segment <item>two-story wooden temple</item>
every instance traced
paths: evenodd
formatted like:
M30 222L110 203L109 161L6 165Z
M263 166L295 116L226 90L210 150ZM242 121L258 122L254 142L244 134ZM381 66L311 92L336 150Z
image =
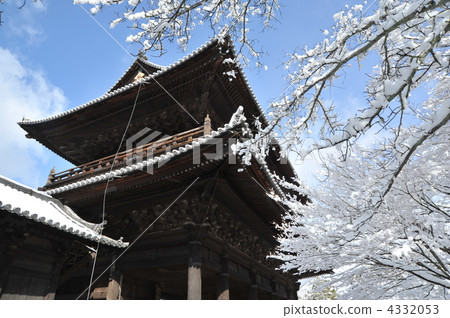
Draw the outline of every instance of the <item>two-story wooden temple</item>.
M272 151L263 163L253 160L250 165L242 165L240 156L232 154L231 145L254 130L253 118L267 121L240 67L235 64L235 53L229 38L222 41L213 40L183 59L167 67L161 67L140 56L106 94L90 102L49 118L19 123L27 135L75 165L72 169L58 173L52 171L46 185L41 189L71 208L81 217L93 223L100 223L103 217L107 222L102 235L116 238L121 237L130 244L126 250L107 245L99 249L94 278L108 268L108 272L95 282L90 295L91 299L296 299L297 277L277 270L278 262L267 257L276 247L277 225L285 212L281 206L268 197L267 193L283 196L283 192L271 176L272 171L287 179L295 175L290 165L280 163L276 150ZM76 258L63 266L56 294L56 299L74 299L87 288L91 272L92 252L81 246L70 251Z

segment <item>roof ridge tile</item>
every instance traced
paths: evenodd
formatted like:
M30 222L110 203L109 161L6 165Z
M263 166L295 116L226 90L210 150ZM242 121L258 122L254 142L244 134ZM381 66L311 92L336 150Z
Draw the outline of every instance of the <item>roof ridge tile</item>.
M101 226L104 224L96 224L88 222L79 217L70 207L64 205L58 200L45 193L34 190L26 186L2 176L0 176L0 209L10 213L15 214L75 235L97 242L101 241L105 244L123 248L129 245L121 241L110 238L101 234Z
M116 95L124 91L137 86L149 79L152 79L172 69L176 66L184 62L188 59L187 55L168 66L162 68L158 71L143 78L139 80L121 87L113 91L109 91L101 96L94 99L76 107L48 117L36 120L29 120L29 119L18 122L19 125L29 125L38 124L51 121L68 115L79 110L86 108L94 104ZM190 58L199 54L218 40L212 39L205 44L188 55L192 55L188 58Z

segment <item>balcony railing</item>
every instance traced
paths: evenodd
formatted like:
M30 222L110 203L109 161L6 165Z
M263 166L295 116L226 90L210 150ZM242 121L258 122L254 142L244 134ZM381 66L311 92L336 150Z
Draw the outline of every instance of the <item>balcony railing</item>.
M88 176L93 176L110 170L114 161L114 167L122 167L132 160L139 158L143 158L143 159L163 153L169 148L172 150L191 143L202 136L211 132L209 117L205 121L205 125L175 135L160 139L156 141L121 152L116 155L112 155L96 160L84 164L58 173L51 171L46 185L44 188L50 188L54 185L63 183L69 180L74 180Z

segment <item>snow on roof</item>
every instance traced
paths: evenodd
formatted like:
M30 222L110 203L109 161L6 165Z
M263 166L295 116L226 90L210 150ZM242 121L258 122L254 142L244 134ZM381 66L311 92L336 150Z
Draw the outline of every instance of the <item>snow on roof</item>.
M162 69L166 67L167 66L160 65L149 61L146 56L142 57L140 57L138 56L136 60L137 61L140 63L143 63L151 67L158 69Z
M145 63L156 68L159 68L159 70L134 82L128 84L113 91L109 91L103 95L86 103L58 114L41 119L33 120L26 119L18 123L20 125L29 125L38 124L51 121L68 115L76 112L124 92L152 79L162 75L188 60L198 55L205 50L216 43L224 43L223 39L213 38L213 39L204 44L200 47L184 57L170 65L165 67L146 61ZM248 90L254 102L266 123L268 122L267 118L264 113L253 91L250 86L246 77L239 63L235 63L236 67L242 78L244 83ZM234 56L238 56L236 54L235 48L229 37L227 35L226 40ZM138 61L144 61L141 57ZM131 68L134 63L129 67Z
M237 110L233 115L229 123L205 136L198 139L189 144L171 151L162 155L125 167L121 168L96 176L46 191L45 193L51 195L64 192L83 187L88 185L105 181L112 177L117 177L127 175L136 171L145 169L148 166L154 165L161 161L166 162L174 157L187 152L194 148L206 143L211 140L229 131L242 124L244 124L247 129L248 127L244 114L243 107L239 106ZM268 167L262 157L259 161L263 173L273 187L276 194L284 198L284 193L274 179Z
M89 223L81 218L69 207L64 205L58 200L43 192L35 190L0 175L0 210L15 214L55 228L62 231L93 241L116 247L124 248L129 245L119 240L115 240L100 234L102 224Z
M246 119L243 112L243 107L239 106L237 110L233 115L229 123L221 127L214 131L212 131L210 135L206 135L195 140L190 144L175 149L162 155L131 165L105 173L63 186L46 191L45 193L52 195L83 187L88 185L105 181L112 177L116 177L126 175L139 170L143 170L145 167L157 164L159 162L168 161L174 157L187 152L217 137L241 124L245 123Z

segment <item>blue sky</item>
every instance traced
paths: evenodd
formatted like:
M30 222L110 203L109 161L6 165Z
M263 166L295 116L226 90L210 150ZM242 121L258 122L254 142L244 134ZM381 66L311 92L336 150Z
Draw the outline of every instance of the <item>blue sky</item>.
M37 119L75 107L102 95L110 88L134 60L87 15L83 9L69 1L43 0L44 5L29 2L22 10L17 9L23 0L0 3L3 24L0 28L0 124L3 131L0 146L0 174L35 188L45 184L48 173L54 165L58 172L70 168L70 164L59 158L33 140L25 139L25 133L16 123L23 118ZM320 0L316 1L291 0L283 2L282 14L279 18L280 22L274 24L275 29L262 32L256 31L255 35L266 53L261 61L269 67L267 71L249 67L244 70L252 88L263 109L281 93L284 87L282 62L286 53L302 48L306 45L311 46L322 39L322 31L333 25L333 14L344 9L345 3L351 6L363 1ZM161 57L149 57L150 61L162 65L169 65L209 40L212 34L202 31L196 32L186 52L181 52L175 47L171 47L168 53ZM108 27L109 23L115 16L111 10L94 16L127 51L134 55L140 47L124 42L130 30L121 25L110 31ZM346 80L352 86L362 85L360 80L353 80L349 76ZM344 90L341 95L332 98L356 98Z

